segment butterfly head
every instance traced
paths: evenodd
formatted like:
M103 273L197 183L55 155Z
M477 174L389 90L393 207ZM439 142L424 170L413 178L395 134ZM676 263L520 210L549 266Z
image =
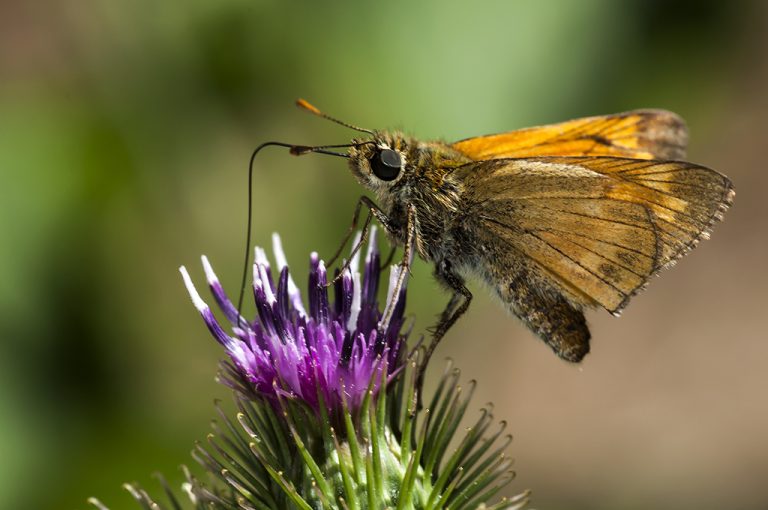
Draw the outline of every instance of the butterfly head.
M406 174L409 163L409 145L404 137L400 133L386 132L374 132L371 140L355 140L349 150L350 167L354 175L363 186L375 192L382 192L387 191L400 182Z

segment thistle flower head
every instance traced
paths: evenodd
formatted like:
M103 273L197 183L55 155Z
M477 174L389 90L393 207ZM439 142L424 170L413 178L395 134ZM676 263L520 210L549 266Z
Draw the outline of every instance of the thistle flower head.
M393 296L393 284L400 271L399 266L393 266L390 275L390 288L385 308L393 308L388 324L383 323L384 311L379 309L377 298L380 275L380 257L374 229L371 233L362 278L359 271L359 256L355 254L348 267L333 286L333 300L329 298L326 266L316 253L311 253L308 292L308 309L304 307L301 294L289 271L279 236L273 234L273 249L276 265L274 273L264 250L257 247L253 272L253 292L258 316L252 321L242 317L223 289L207 258L203 256L202 261L210 290L219 308L230 324L231 334L224 330L210 308L199 295L183 265L180 270L192 300L215 339L225 348L237 372L223 378L224 383L247 392L254 392L276 403L279 398L301 399L317 412L322 402L332 410L341 410L343 398L351 409L358 409L372 381L374 394L378 391L384 370L389 378L401 369L404 357L405 336L400 333L404 321L405 285L397 296ZM241 388L241 380L249 386Z
M223 380L235 390L236 416L231 416L222 409L205 446L197 443L192 456L208 473L211 483L199 480L186 470L185 498L178 498L162 480L170 505L164 506L137 485L126 486L143 509L209 508L213 510L256 509L376 510L381 508L427 510L521 509L527 502L528 492L499 500L499 492L514 476L506 449L511 437L504 434L506 423L495 425L491 407L484 409L470 427L462 428L475 383L459 386L459 371L449 365L423 410L418 404L421 349L405 355L405 337L402 333L405 288L395 296L393 289L400 270L394 267L390 275L390 289L383 312L377 304L380 259L373 233L361 277L355 259L334 285L332 302L324 286L328 279L324 264L316 254L311 254L307 309L289 272L277 235L273 239L277 271L273 273L264 251L257 248L253 289L258 317L245 320L226 295L206 258L202 261L214 299L231 326L227 334L198 293L184 267L180 270L194 303L215 339L224 346L232 362L226 365ZM107 508L93 498L90 503L102 510Z

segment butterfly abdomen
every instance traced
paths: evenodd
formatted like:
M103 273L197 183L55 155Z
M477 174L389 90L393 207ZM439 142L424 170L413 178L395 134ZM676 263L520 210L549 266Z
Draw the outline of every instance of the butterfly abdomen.
M506 244L503 238L493 235L489 230L473 228L473 221L468 218L464 224L454 229L448 237L451 241L450 258L459 273L466 279L481 279L508 311L520 319L526 327L541 339L561 358L570 362L580 362L589 351L590 334L582 309L595 304L575 289L563 289L531 261ZM475 231L470 234L466 229Z
M552 286L550 282L526 266L521 260L509 265L509 272L496 278L494 286L498 296L510 312L516 316L534 333L540 338L561 358L570 362L580 362L589 351L590 333L580 306L576 305L557 289Z

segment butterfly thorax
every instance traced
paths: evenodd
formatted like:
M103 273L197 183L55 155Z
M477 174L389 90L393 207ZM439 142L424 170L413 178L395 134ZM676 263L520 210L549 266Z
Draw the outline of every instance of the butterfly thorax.
M378 205L391 222L388 234L397 244L403 244L406 238L407 212L409 205L415 206L416 247L421 257L427 260L435 260L445 251L444 247L446 234L459 216L463 183L452 174L456 169L471 162L469 158L439 141L423 142L396 132L377 132L373 143L354 147L350 151L350 164L353 173L360 183L375 194ZM389 180L380 179L374 171L375 160L382 150L395 150L402 160L402 170L396 178Z

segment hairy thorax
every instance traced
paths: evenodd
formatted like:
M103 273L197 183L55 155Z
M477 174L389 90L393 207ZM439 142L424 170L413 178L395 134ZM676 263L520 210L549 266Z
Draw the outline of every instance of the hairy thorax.
M350 162L353 173L360 183L375 194L377 205L390 222L387 231L392 241L403 246L407 237L407 211L412 205L415 210L414 226L415 230L415 247L419 255L429 261L437 261L443 258L453 243L451 232L460 214L460 207L463 184L453 174L456 169L469 162L468 158L441 142L420 142L397 132L381 132L376 134L374 143L353 148L350 152ZM403 162L402 174L389 183L376 178L371 168L371 154L384 148L397 151Z
M438 261L444 257L454 244L452 232L461 219L460 205L463 186L451 173L460 163L439 148L429 143L422 143L415 146L411 152L412 160L411 166L406 168L404 179L388 193L379 193L378 197L383 207L388 207L390 216L398 221L399 231L403 236L399 241L404 242L406 233L407 209L412 205L415 209L416 248L420 256L430 261Z

